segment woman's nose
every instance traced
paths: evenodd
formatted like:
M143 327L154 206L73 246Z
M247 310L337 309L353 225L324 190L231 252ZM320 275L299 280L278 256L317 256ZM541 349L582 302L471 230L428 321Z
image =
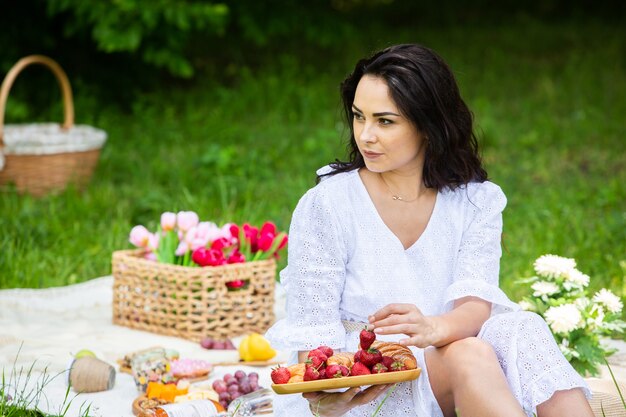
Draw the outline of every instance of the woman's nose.
M362 129L359 133L358 139L363 142L368 143L375 142L377 138L376 133L372 126L368 124L365 124L362 128Z

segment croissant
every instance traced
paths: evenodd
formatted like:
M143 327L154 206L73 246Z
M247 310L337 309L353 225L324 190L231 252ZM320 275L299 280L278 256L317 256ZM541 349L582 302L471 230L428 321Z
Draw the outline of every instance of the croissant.
M383 356L388 356L393 358L394 360L403 362L407 370L413 369L417 369L417 362L415 358L410 349L402 345L395 343L389 342L385 342L376 340L372 343L372 347L379 350Z
M327 359L326 363L329 365L334 364L339 365L343 365L349 368L354 364L354 353L350 352L338 352L332 356Z
M303 363L299 363L290 366L286 369L288 369L291 375L290 379L289 379L288 383L301 382L303 382L303 378L305 371L305 364Z

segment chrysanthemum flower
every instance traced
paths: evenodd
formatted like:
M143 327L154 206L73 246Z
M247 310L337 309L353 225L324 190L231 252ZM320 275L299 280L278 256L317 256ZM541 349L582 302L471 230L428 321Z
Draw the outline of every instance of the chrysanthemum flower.
M573 304L565 304L563 305L549 308L545 313L545 317L546 321L554 332L562 334L565 334L574 330L580 327L582 320L582 315L578 308Z
M623 304L619 297L614 294L609 290L603 288L594 295L593 301L599 303L603 305L612 313L617 313L621 312L623 308Z
M557 278L563 276L576 267L576 260L569 258L565 258L560 256L548 254L540 257L534 262L534 268L537 274L549 278Z
M533 296L538 297L555 294L559 291L559 287L555 284L551 282L543 281L539 281L532 284L531 287L534 291Z

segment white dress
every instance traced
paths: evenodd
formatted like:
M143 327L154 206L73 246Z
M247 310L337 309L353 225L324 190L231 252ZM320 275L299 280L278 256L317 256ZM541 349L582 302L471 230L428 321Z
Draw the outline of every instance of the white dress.
M369 315L390 303L413 303L426 315L438 315L451 310L454 300L467 296L476 296L492 303L492 314L478 335L493 346L513 393L529 416L557 390L582 387L590 394L583 380L562 356L544 321L536 314L521 311L498 287L502 215L507 200L500 188L491 182L473 183L453 191L439 191L432 214L422 236L407 250L381 219L358 173L354 170L328 177L306 193L299 202L292 218L287 266L280 275L287 294L287 316L268 330L266 335L275 348L293 351L292 362L296 363L296 352L313 349L323 344L339 350L357 351L358 331L346 332L341 320L366 322ZM443 416L429 384L423 349L412 348L423 374L415 381L399 384L377 416ZM276 395L274 401L275 416L311 416L307 402L299 395ZM382 396L371 403L351 410L346 416L371 416ZM392 342L406 336L394 335L377 337Z

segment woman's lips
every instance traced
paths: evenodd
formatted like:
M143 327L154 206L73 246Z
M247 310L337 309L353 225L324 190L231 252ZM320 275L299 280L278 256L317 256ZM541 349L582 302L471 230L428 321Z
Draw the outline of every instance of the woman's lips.
M369 151L363 151L363 155L367 158L370 159L375 159L383 155L382 153L378 153Z

